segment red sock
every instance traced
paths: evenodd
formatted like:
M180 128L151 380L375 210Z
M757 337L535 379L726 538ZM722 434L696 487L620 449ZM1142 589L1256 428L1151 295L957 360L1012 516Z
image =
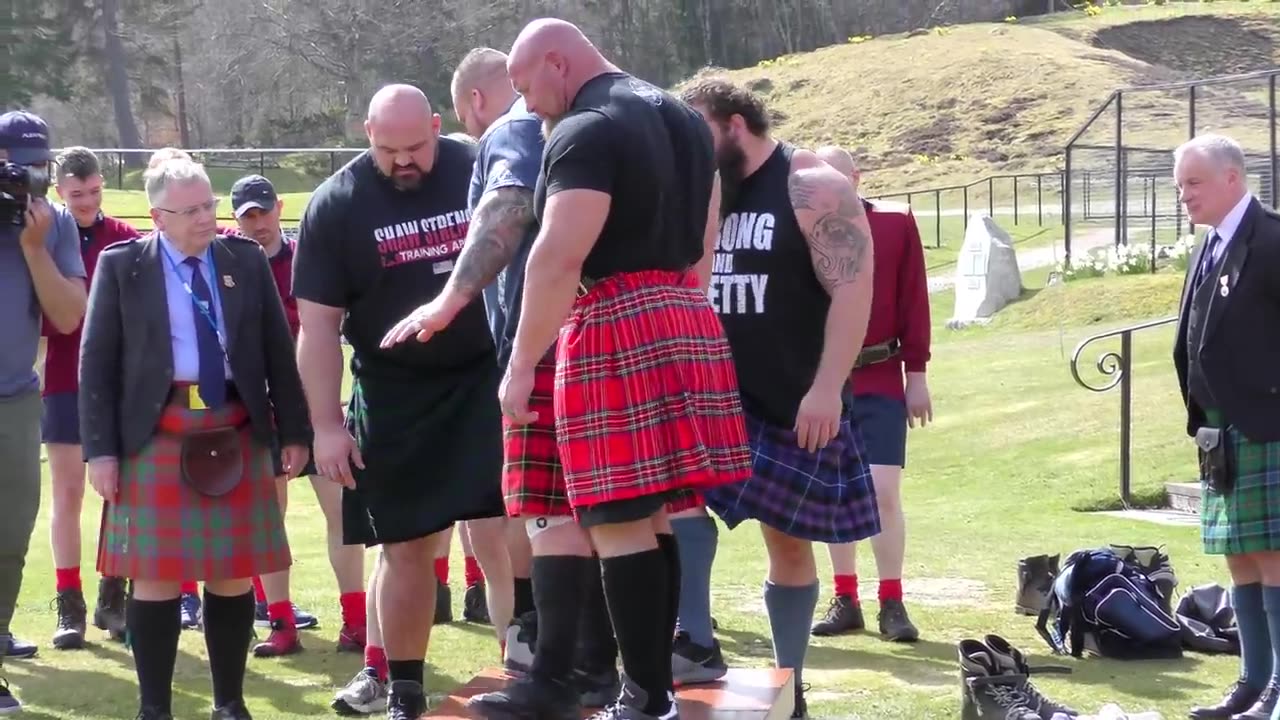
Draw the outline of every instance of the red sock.
M858 578L856 574L844 575L838 574L834 576L835 592L836 595L850 598L854 604L859 604L858 583Z
M68 590L74 590L78 591L82 590L82 584L80 572L80 566L66 568L57 568L55 572L56 576L56 592L62 592Z
M380 681L385 682L389 674L387 657L383 648L367 644L365 650L365 666L374 669Z
M354 592L340 594L340 602L343 624L352 627L365 627L367 623L366 618L366 594L363 590Z
M435 574L440 583L448 585L449 567L449 559L446 555L446 557L435 558L434 565Z
M268 604L268 618L272 621L281 621L287 630L295 629L295 622L296 620L292 604L288 599L282 601Z
M881 579L879 582L879 599L882 603L889 600L894 600L901 601L903 598L902 584L901 579Z
M255 597L255 601L259 603L265 603L267 600L263 586L260 577L254 575L252 581Z
M476 559L471 556L465 556L465 581L467 586L471 587L484 581L484 575Z
M181 593L185 595L198 595L199 591L198 585L196 581L184 581L181 586Z

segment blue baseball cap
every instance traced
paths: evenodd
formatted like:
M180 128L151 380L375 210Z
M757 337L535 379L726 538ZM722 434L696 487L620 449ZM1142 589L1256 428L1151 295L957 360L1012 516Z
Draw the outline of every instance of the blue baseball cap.
M269 211L276 206L278 198L273 186L268 179L260 175L250 175L236 181L231 190L231 199L234 216L238 219L247 211L254 208Z
M9 162L21 165L33 165L51 161L53 157L51 150L48 125L40 117L25 111L19 110L7 112L0 116L0 149L7 151Z

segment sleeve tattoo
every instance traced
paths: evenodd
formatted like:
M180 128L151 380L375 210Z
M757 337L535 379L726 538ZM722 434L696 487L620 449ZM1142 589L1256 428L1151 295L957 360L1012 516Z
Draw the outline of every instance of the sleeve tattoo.
M452 275L454 284L469 297L474 298L511 262L521 241L535 221L532 191L519 187L504 187L485 194L473 213L464 246Z
M858 221L865 213L861 202L850 184L827 175L802 170L792 174L789 180L790 199L808 241L818 278L830 293L842 286L853 281L864 265L871 238Z

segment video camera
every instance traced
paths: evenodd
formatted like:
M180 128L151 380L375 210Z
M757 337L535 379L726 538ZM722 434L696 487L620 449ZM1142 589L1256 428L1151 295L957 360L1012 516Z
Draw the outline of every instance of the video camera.
M0 160L0 225L23 227L26 222L26 216L31 190L30 176L26 167Z

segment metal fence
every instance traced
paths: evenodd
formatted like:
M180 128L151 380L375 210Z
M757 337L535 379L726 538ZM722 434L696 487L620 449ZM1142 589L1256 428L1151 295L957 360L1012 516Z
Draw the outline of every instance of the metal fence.
M1275 180L1280 169L1277 156L1277 69L1184 82L1134 87L1114 91L1067 143L1064 161L1065 180L1065 245L1068 262L1075 247L1090 247L1103 237L1115 245L1144 242L1150 247L1152 272L1163 248L1195 230L1182 212L1173 175L1173 151L1179 144L1202 133L1213 132L1231 136L1245 148L1248 179L1253 193L1274 206L1280 199L1280 184Z

